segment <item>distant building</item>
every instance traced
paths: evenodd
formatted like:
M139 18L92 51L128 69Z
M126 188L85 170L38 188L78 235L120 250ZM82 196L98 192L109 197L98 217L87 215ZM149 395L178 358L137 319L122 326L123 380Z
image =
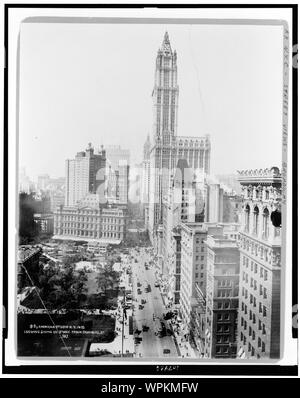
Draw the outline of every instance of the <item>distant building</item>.
M41 213L35 213L34 216L34 222L37 224L39 233L43 234L52 235L54 230L54 218L53 214Z
M109 169L109 174L108 183L110 184L111 194L111 202L116 204L127 205L128 203L129 179L130 152L129 150L123 149L117 145L114 146L110 145L106 147L106 154L107 166Z
M204 356L207 358L236 358L237 350L237 325L239 292L239 271L240 265L239 256L239 252L236 240L227 238L222 235L213 235L207 237L206 243L207 249L207 275L206 298L206 316Z
M38 175L37 189L39 190L43 190L43 191L47 190L50 184L50 180L51 180L49 175L48 174Z
M19 192L27 193L28 194L35 191L35 185L33 181L32 182L28 176L27 176L25 168L24 167L20 169L19 176Z
M243 200L241 195L237 195L224 192L223 199L223 217L222 221L228 223L241 223L240 216L242 212L242 204Z
M207 187L206 195L205 212L205 221L208 222L222 222L223 220L223 203L224 191L221 187L220 184L209 184Z
M241 193L241 188L240 184L238 180L238 174L223 174L221 175L217 175L215 176L217 180L221 185L224 189L225 191L230 193L233 195L240 195Z
M65 206L71 206L75 205L89 193L93 193L98 195L101 201L106 202L105 189L105 178L106 156L105 150L102 149L98 154L94 154L94 149L90 143L85 152L78 152L75 158L76 159L66 160L66 175L65 198Z
M279 358L280 354L280 302L281 280L281 228L272 224L272 217L280 212L282 189L282 177L277 166L270 169L258 170L247 170L239 172L239 180L242 187L244 200L243 207L242 228L240 234L240 251L241 255L240 264L240 297L238 331L238 357L247 359L254 358Z
M50 197L50 211L53 213L56 209L62 205L64 205L65 199L65 195L64 191L60 191L56 190L58 191L51 191L49 195Z

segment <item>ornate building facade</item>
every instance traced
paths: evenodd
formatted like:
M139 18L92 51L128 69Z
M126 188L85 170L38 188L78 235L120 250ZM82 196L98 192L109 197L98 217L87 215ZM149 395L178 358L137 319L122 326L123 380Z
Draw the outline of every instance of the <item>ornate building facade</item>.
M62 206L55 211L54 216L54 239L85 240L96 240L111 243L119 243L125 238L126 232L126 212L123 208L104 206L100 203L98 195L94 194L89 194L82 201L78 202L76 206Z
M281 230L280 225L274 226L272 222L273 217L280 214L281 196L281 175L277 166L270 169L260 170L248 170L239 172L239 180L242 187L243 197L243 209L242 228L240 234L240 291L238 329L238 357L255 359L263 357L276 358L280 357L280 292L281 270Z
M177 136L178 101L179 89L177 82L177 52L172 50L169 39L168 33L166 31L162 45L158 52L156 59L155 78L154 88L152 93L154 114L153 115L153 134L150 155L150 177L149 200L149 226L150 238L154 241L158 225L163 221L163 198L167 194L170 184L170 177L173 173L179 159L186 159L189 166L193 169L202 169L205 173L209 173L210 163L210 141L209 136L200 137L181 137Z

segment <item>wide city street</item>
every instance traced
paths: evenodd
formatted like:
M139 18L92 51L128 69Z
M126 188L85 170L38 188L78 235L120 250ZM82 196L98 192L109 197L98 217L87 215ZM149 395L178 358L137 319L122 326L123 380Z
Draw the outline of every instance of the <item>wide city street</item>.
M163 314L167 312L162 297L156 278L154 265L148 265L153 259L151 251L148 249L141 248L137 251L132 249L129 254L134 257L131 260L132 278L133 300L133 322L135 334L136 346L135 350L137 357L142 357L146 358L153 357L177 357L181 354L176 347L174 337L170 335L171 329L169 322L163 319Z

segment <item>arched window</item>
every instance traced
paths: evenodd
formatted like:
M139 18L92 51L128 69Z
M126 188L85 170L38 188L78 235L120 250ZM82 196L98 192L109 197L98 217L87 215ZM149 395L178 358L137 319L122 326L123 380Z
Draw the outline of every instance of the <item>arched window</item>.
M248 205L246 205L245 210L245 232L249 232L250 215L250 206Z
M265 200L269 200L269 192L267 189L265 192Z
M253 233L254 235L258 235L259 216L259 210L257 206L255 206L253 213L254 217L253 222Z
M266 207L263 212L263 237L264 239L268 239L269 235L269 217L270 219L269 211Z

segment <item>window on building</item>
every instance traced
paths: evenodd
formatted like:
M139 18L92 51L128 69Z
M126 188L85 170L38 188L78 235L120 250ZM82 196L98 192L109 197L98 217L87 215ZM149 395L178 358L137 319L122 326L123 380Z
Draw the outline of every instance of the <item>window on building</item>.
M269 211L266 207L263 212L263 237L264 239L268 239L269 235L269 217L270 219Z
M265 199L268 200L269 200L269 192L267 189L265 192Z
M245 210L245 232L249 232L250 215L250 206L248 205L246 205Z
M266 306L263 306L263 316L266 317L267 315L267 311Z
M259 210L257 206L254 208L253 215L253 234L256 235L258 234L258 230L259 216Z

